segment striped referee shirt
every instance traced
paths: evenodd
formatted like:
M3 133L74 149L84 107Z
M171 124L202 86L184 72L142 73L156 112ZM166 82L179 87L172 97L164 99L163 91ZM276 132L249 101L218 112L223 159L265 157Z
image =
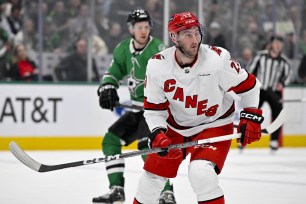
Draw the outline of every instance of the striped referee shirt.
M261 89L266 90L269 88L272 88L272 90L275 90L277 84L280 83L284 85L284 86L288 84L290 81L291 70L289 61L287 57L283 54L281 54L276 58L272 58L272 56L270 55L268 50L262 50L264 51L259 51L257 54L249 64L248 67L248 71L256 76L261 83Z

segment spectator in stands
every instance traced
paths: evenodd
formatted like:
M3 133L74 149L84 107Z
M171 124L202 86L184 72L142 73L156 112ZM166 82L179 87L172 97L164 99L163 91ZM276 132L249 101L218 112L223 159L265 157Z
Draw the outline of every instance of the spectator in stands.
M304 5L302 9L301 10L301 19L306 19L306 5L304 2ZM302 20L301 23L301 30L306 30L306 21L304 20Z
M212 0L209 6L207 11L205 12L207 15L206 17L207 21L207 25L210 25L212 22L217 21L215 19L217 15L219 12L219 5L217 0ZM208 0L207 2L209 2Z
M246 27L247 28L249 24L253 23L257 24L257 20L260 13L262 9L260 7L258 0L248 0L246 1L241 1L241 4L239 5L238 18L238 28L237 33L238 31L240 35L245 33L247 31Z
M61 81L87 81L87 44L86 39L82 38L78 38L75 42L75 47L73 53L68 56L61 61L60 62L55 68L55 74L58 80ZM93 81L98 81L99 78L98 73L97 67L94 59L92 59L92 77L89 78Z
M117 0L119 1L113 1L111 5L110 10L109 16L112 21L115 21L119 23L122 28L123 26L123 29L126 25L126 21L125 20L126 16L130 13L131 10L135 9L139 9L144 7L144 5L145 1L141 0L127 0L121 1Z
M204 17L206 24L206 25L210 25L213 22L217 22L221 24L222 30L222 32L228 34L226 35L227 39L231 39L228 37L231 32L232 26L233 24L232 19L232 12L229 8L232 6L230 1L220 0L213 0L209 1L203 1L203 4L206 4L207 8L204 9Z
M102 56L107 54L108 52L108 48L105 42L102 38L97 35L92 35L92 53L97 56Z
M298 73L299 77L303 83L306 83L306 30L304 30L303 35L299 43L299 48L301 52L302 56L302 58L298 69Z
M306 55L306 28L303 32L301 39L299 42L299 48L302 54L302 55Z
M238 40L238 49L240 53L244 48L249 47L251 50L255 52L261 49L263 42L263 38L259 32L257 24L255 22L251 22L253 23L248 24L247 31L245 34L241 35L239 39Z
M239 62L242 68L246 68L248 64L251 60L253 57L253 51L249 48L244 48L241 54L241 58L240 58Z
M221 27L219 23L217 22L212 22L209 26L207 37L207 39L206 43L209 45L221 47L227 49L225 37L223 35L220 31Z
M164 2L157 0L146 0L145 7L145 8L150 14L152 19L154 19L153 22L154 27L153 32L154 36L155 36L160 39L164 38L163 37L163 14L164 13L160 12L162 8L162 3ZM183 1L186 2L190 4L190 2L188 1Z
M79 0L70 0L67 8L69 16L72 17L76 17L78 15L81 5L81 1Z
M24 44L28 50L33 50L34 48L35 43L37 35L35 29L34 30L34 25L33 21L29 18L28 18L24 20L24 29L17 33L17 34L14 39L14 43L15 45L20 44Z
M44 51L49 52L58 52L58 53L65 49L60 46L62 46L65 44L61 44L61 40L60 36L56 30L56 28L54 24L49 20L46 20L43 27L43 45ZM36 39L36 44L35 46L37 50L38 43L38 39Z
M270 2L268 2L265 7L264 11L259 15L258 22L259 31L262 35L263 34L268 31L266 29L268 23L272 23L273 21L273 4Z
M293 59L295 54L295 34L292 32L288 33L287 33L285 37L287 38L285 38L284 47L284 51L286 55L289 59Z
M11 69L10 76L13 80L28 81L37 81L38 79L38 71L37 67L35 63L32 59L29 58L26 47L22 44L19 44L15 46L14 51L14 56Z
M10 29L14 36L21 30L22 26L21 9L19 6L13 6L12 8L11 15L8 17L7 18L9 25Z
M113 54L112 53L115 47L117 46L119 40L120 41L121 41L123 37L122 34L122 28L120 24L121 23L116 22L112 22L111 25L109 35L107 37L107 44L109 49L109 53Z
M5 13L7 5L5 2L1 1L0 2L0 25L3 30L5 30L8 36L9 41L10 40L14 39L15 35L12 33L9 22L8 21L8 15L7 17Z
M107 54L108 52L108 46L107 46L105 41L99 36L95 34L93 34L91 39L92 43L92 49L91 51L94 56L102 56ZM80 34L80 35L82 38L87 39L88 37L88 33L89 32L85 31Z
M40 14L36 11L38 10L37 5L38 7L37 3L35 4L36 3L32 3L36 1L29 1L30 10L27 11L27 16L33 21L35 30L38 30L38 25L39 19L38 21L39 17L38 14ZM47 17L49 13L49 6L47 2L43 1L42 2L42 6L41 8L42 12L42 16Z
M96 8L106 16L108 16L110 9L111 5L113 2L113 0L97 0L95 6Z
M3 0L1 1L4 5L5 3L4 8L5 6L4 15L8 17L9 16L10 16L12 12L12 8L15 6L19 6L17 7L21 8L23 3L22 0L11 0L3 1Z
M57 32L62 40L62 43L65 43L67 48L69 40L69 17L69 15L65 6L65 2L62 0L57 0L54 7L48 16L47 19L50 20L55 27Z
M10 68L9 64L10 54L9 49L10 51L10 46L8 34L0 25L0 80L8 80L9 78L9 74Z
M98 35L104 39L109 35L110 28L111 26L111 22L108 16L106 15L105 10L106 9L102 9L104 8L100 6L96 8L95 15L95 24L97 28L98 34Z
M78 36L85 30L89 29L88 24L89 21L88 16L88 8L87 4L81 4L80 10L78 14L75 18L71 19L69 23L70 37L73 38L76 36ZM92 33L96 35L98 34L97 27L96 29L95 23L93 19L91 19Z

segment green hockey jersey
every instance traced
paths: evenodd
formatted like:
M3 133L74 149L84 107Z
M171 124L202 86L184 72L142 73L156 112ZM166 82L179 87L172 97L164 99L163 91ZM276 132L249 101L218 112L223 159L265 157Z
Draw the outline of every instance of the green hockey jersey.
M129 89L130 95L131 100L135 102L143 102L144 96L144 82L146 70L147 63L150 58L155 54L165 49L165 45L163 44L161 40L154 38L151 35L148 43L145 48L140 51L135 50L133 44L133 39L131 38L125 40L118 44L113 53L113 59L108 69L105 73L102 79L102 85L107 84L112 84L118 88L120 84L119 82L125 77L127 77L127 85Z

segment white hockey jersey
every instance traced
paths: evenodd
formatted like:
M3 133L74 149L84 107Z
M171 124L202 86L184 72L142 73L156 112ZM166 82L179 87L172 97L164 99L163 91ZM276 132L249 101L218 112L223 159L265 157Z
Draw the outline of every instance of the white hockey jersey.
M222 48L210 46L203 44L200 47L197 58L191 66L182 68L177 62L175 58L176 47L171 47L153 56L148 62L146 75L144 95L145 93L144 105L145 111L144 115L151 131L158 127L166 128L169 127L186 137L194 135L202 131L207 128L220 126L231 123L233 119L235 107L233 98L230 92L234 92L240 96L242 107L258 107L260 82L252 74L248 74L245 70L241 68L239 63L231 59L229 52Z

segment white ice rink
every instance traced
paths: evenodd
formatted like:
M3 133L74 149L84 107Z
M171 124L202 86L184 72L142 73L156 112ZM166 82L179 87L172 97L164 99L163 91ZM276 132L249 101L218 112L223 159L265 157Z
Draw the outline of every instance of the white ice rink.
M306 204L306 149L286 149L282 149L275 155L271 155L268 149L246 149L243 154L239 154L235 148L231 150L220 178L220 185L223 189L225 194L226 204ZM0 152L0 204L90 204L92 197L100 195L108 191L108 182L105 169L103 163L79 167L65 169L51 172L39 173L32 170L20 163L9 151ZM103 156L100 151L27 151L28 154L41 163L50 164L57 164L90 159ZM175 193L178 204L197 204L196 199L188 180L187 173L187 169L188 161L184 161L179 171L178 177L173 180ZM131 204L135 193L138 180L142 170L142 160L138 157L126 159L126 203Z

